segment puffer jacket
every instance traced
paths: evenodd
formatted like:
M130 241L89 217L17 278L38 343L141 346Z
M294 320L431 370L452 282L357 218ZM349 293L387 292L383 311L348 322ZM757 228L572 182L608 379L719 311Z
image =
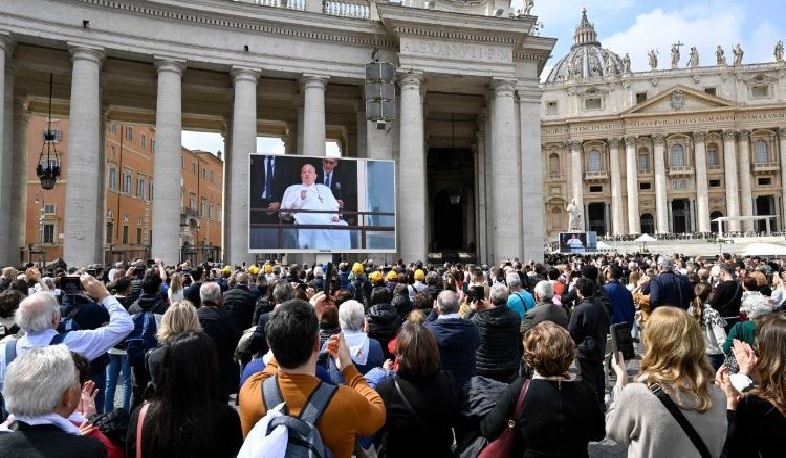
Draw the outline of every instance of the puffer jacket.
M413 307L409 297L408 292L405 292L401 294L397 294L393 296L391 303L396 310L400 319L405 320L411 311Z
M253 325L252 321L255 309L256 297L245 285L239 285L223 293L223 302L224 308L230 311L238 327L241 331L249 328Z
M515 311L503 305L477 312L472 318L478 328L480 336L480 344L478 348L476 357L477 375L508 383L516 377L520 362L520 329L521 319Z
M369 337L378 341L381 345L386 358L393 358L388 349L388 344L397 334L401 324L401 321L396 310L391 304L384 303L375 305L368 309L367 315L369 327L368 332Z
M163 315L170 306L164 302L160 294L157 292L153 294L148 294L144 293L129 307L128 311L131 316L142 312L152 311L153 314L159 315Z

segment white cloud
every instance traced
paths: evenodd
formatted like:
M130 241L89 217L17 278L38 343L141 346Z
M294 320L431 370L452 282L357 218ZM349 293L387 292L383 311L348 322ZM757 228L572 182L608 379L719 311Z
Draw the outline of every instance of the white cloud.
M181 143L186 149L195 150L209 151L214 153L218 151L224 152L224 141L221 134L212 132L186 131L181 131Z

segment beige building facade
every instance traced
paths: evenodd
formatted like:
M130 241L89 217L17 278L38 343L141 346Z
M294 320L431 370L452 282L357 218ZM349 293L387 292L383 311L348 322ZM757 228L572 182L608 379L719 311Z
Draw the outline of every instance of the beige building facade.
M696 234L719 230L714 218L767 215L771 230L783 230L786 207L782 192L786 189L786 63L776 55L773 63L745 63L741 56L727 61L722 50L701 60L713 63L701 66L697 50L688 60L678 52L659 65L653 51L649 71L632 73L628 57L603 48L585 12L576 30L571 51L557 62L544 83L541 113L546 236L551 239L569 226L566 208L573 197L580 204L583 229L596 231L600 235L623 235L646 233ZM723 231L740 232L765 231L765 220L734 220L724 223Z

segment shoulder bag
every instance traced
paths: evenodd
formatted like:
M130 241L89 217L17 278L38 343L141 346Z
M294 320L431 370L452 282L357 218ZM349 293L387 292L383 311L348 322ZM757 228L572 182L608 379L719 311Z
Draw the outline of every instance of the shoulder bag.
M150 404L146 402L140 410L137 421L136 430L136 458L142 458L142 438L143 426L147 410Z
M706 445L690 423L684 416L672 399L664 392L659 383L655 383L649 386L650 391L654 394L667 409L690 439L699 452L701 458L711 458L711 455Z
M530 379L526 379L520 392L512 418L508 420L506 429L493 441L487 444L481 451L477 458L506 458L511 456L515 444L516 436L516 428L517 422L523 410L524 399L530 383Z

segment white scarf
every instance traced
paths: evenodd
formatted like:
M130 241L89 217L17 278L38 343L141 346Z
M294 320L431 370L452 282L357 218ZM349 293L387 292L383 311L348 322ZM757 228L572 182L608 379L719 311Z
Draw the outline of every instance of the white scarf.
M351 357L354 363L361 366L366 365L368 358L370 343L367 334L362 331L343 331L345 340L349 348Z

